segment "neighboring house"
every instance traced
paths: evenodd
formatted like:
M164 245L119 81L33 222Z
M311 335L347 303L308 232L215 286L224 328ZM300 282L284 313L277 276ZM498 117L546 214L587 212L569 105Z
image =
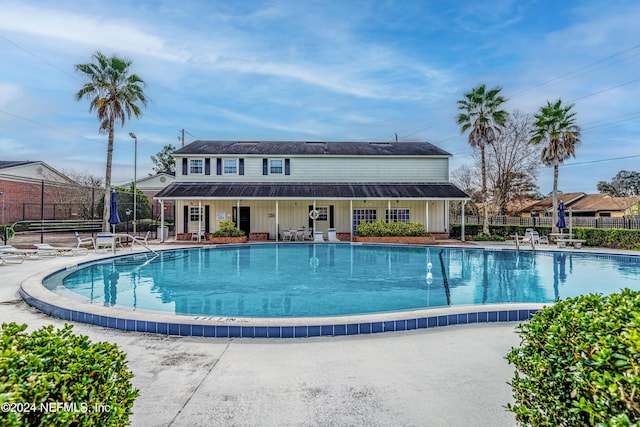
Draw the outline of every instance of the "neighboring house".
M41 161L10 161L0 160L0 202L2 211L0 221L9 224L22 219L40 219L43 214L46 219L68 219L78 212L78 206L69 198L69 189L77 185L73 180Z
M176 232L216 231L220 220L231 220L247 233L268 233L268 239L278 239L283 228L312 228L326 233L328 228L336 228L339 234L349 236L356 232L360 221L392 220L424 223L429 232L443 236L449 233L449 201L467 201L467 195L449 181L449 162L451 154L429 143L317 142L196 141L172 153L176 161L176 181L155 196L163 203L176 201Z
M148 199L152 208L153 216L155 218L159 218L161 206L159 201L155 198L156 194L172 183L176 181L175 172L159 172L159 173L137 180L136 184L136 188L142 192ZM165 220L171 219L172 221L175 216L175 206L173 202L167 200L164 205Z
M631 215L638 215L640 212L640 197L613 197L607 194L588 194L580 192L574 193L558 193L557 197L558 202L563 201L566 210L571 210L573 217L619 217ZM520 212L521 216L530 217L532 211L537 213L541 216L551 216L552 204L552 197L550 196L527 207Z

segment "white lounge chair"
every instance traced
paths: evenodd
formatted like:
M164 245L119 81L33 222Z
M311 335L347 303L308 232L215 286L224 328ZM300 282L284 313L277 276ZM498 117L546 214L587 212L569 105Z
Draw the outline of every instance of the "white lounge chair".
M56 256L58 252L49 250L27 249L20 249L16 248L11 245L0 246L0 253L11 254L19 254L23 255L26 259L38 259L42 256Z
M26 257L24 255L20 254L16 254L4 253L0 252L0 264L13 264L22 263Z
M147 243L147 241L150 235L150 231L146 231L148 232L145 234L144 238L136 236L133 236L132 239L131 246L131 250L133 250L134 244L137 243L142 245L146 247Z
M316 231L314 234L314 242L324 242L323 232L321 231Z
M72 248L74 247L56 247L49 244L33 244L38 250L49 251L55 251L59 255L71 256L76 255L84 255L88 254L88 248L84 247Z
M75 235L78 242L77 247L78 249L82 247L84 247L90 244L93 248L94 250L96 249L95 240L93 237L86 237L84 238L80 236L78 232L75 232Z
M328 232L328 241L331 242L340 242L340 241L337 237L335 228L329 228L327 234Z

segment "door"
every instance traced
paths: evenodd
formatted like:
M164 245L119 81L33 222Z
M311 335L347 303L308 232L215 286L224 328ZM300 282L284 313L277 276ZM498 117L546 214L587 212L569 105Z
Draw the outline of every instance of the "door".
M250 232L251 228L250 219L250 207L245 207L241 206L240 209L239 221L238 218L237 211L237 207L233 207L233 219L237 226L240 230L244 231L246 236L249 237Z

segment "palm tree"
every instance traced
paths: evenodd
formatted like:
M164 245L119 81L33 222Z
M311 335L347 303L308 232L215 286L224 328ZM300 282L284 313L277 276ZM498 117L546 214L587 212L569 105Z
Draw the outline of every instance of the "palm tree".
M543 143L549 144L544 146L541 152L541 158L544 165L554 167L554 177L552 197L553 203L553 232L557 231L557 209L558 205L557 196L558 169L560 164L570 157L575 157L575 149L580 141L580 128L576 124L576 113L571 111L574 105L563 106L560 99L553 104L547 101L547 105L540 108L538 114L534 115L535 121L532 132L530 143L535 145Z
M129 72L132 61L117 56L107 57L99 51L93 55L94 62L86 64L75 64L75 70L83 74L87 81L76 95L76 100L86 99L90 101L89 112L96 111L100 123L99 132L108 134L108 138L103 216L103 230L108 231L108 221L110 212L111 177L113 146L114 140L114 128L117 121L123 126L127 120L133 115L137 118L141 116L142 112L138 102L146 107L147 99L143 91L144 81L137 75Z
M489 235L488 214L488 207L485 150L486 145L493 143L501 132L505 125L508 113L500 108L506 101L500 94L502 88L498 87L487 90L485 85L481 84L469 92L464 94L464 99L458 101L458 109L462 111L457 118L457 124L461 126L461 134L471 129L468 140L471 147L480 149L481 159L483 213L484 217L483 226L483 234Z

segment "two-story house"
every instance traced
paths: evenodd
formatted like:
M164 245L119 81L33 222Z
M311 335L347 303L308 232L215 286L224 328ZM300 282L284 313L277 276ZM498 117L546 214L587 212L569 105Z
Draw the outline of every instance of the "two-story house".
M334 227L343 238L354 235L361 221L391 220L421 222L432 234L448 236L449 229L449 201L469 199L465 193L449 182L449 162L451 154L427 142L303 142L281 141L195 141L173 153L176 163L176 181L155 196L161 202L174 201L176 205L176 232L214 232L221 220L232 220L247 233L267 233L270 240L279 240L284 227L295 229L303 227L325 232Z

